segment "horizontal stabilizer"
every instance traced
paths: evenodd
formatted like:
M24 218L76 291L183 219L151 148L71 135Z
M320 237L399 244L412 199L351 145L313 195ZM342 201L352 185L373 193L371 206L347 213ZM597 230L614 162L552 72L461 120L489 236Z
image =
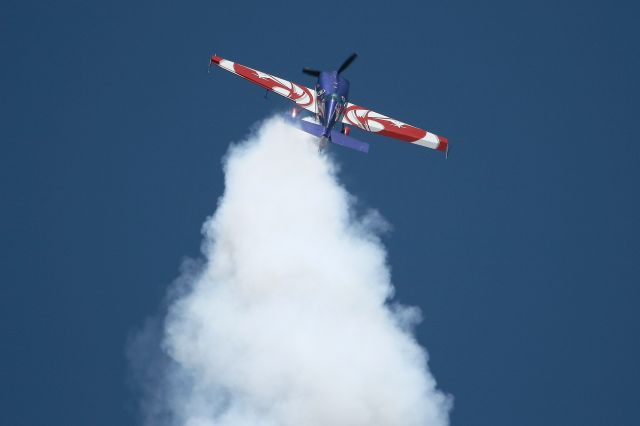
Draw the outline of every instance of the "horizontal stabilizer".
M368 153L369 148L368 144L334 130L331 133L330 141L335 144L339 145L365 153ZM324 130L322 126L313 122L302 119L294 122L300 129L307 133L317 137L322 137Z
M343 134L337 131L331 131L331 142L345 147L359 151L364 153L368 153L369 148L369 144L358 140L352 137Z
M305 131L307 133L317 137L321 137L323 133L323 127L318 124L309 121L302 119L304 120L299 120L294 123L299 125L301 130Z

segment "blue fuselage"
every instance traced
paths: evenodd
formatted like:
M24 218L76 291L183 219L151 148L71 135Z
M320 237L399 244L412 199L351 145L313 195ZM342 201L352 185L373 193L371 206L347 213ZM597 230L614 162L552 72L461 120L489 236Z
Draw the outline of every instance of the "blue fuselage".
M329 138L335 124L341 122L343 113L348 100L349 84L348 80L340 76L337 71L327 72L320 73L316 86L317 98L317 117L320 123L324 127L323 137Z

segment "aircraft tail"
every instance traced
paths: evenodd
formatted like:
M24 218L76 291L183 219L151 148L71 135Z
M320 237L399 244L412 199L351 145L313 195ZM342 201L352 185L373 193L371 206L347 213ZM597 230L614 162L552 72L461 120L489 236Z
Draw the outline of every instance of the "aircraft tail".
M358 140L352 137L345 135L340 132L333 130L331 134L329 141L335 144L339 145L365 153L368 153L369 148L369 144ZM299 125L300 129L314 136L321 138L320 147L322 149L327 145L327 138L323 136L324 128L318 124L303 119L296 122Z
M365 142L360 141L352 137L346 135L335 130L331 132L331 142L345 147L359 151L364 153L368 153L369 148L369 144Z

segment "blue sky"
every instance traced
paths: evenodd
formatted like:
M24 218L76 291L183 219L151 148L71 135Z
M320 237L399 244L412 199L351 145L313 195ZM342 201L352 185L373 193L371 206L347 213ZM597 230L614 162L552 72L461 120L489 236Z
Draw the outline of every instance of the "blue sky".
M375 2L346 4L255 2L56 2L7 0L0 5L1 96L0 113L1 262L4 276L0 294L2 380L0 424L137 425L136 398L129 390L125 349L128 336L156 311L184 256L198 256L201 224L212 213L223 190L221 160L230 142L242 139L255 122L291 106L276 95L265 101L261 90L221 70L205 71L212 53L306 85L313 81L299 71L304 66L332 69L354 50L361 55L348 71L353 102L449 137L451 151L448 161L436 152L371 135L357 135L372 144L369 156L336 148L343 184L360 199L362 208L376 207L394 227L385 238L398 300L421 307L425 320L416 333L431 355L430 366L441 388L455 397L452 425L637 424L640 322L637 312L640 285L638 133L640 55L637 5L632 2L517 2L499 1Z

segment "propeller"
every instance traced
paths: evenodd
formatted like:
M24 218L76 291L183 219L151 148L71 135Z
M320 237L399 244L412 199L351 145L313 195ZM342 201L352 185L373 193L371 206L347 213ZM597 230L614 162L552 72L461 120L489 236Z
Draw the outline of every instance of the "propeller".
M355 53L353 53L346 59L340 67L337 72L339 74L349 67L353 61L357 58L357 54Z
M302 70L304 74L310 75L316 77L317 77L320 75L320 71L306 67Z
M353 53L345 60L339 68L337 72L339 74L347 69L351 64L357 57L358 55L355 53ZM317 70L310 68L306 67L302 70L304 74L305 74L316 77L320 77L319 76L321 72Z

